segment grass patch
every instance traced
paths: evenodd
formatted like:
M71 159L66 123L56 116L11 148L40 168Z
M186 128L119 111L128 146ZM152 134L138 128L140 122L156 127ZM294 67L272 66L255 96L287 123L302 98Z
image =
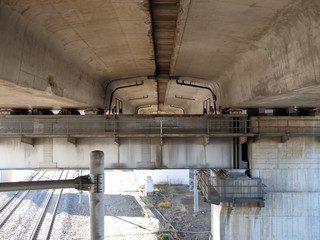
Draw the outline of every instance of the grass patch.
M154 204L155 206L157 202L156 199L152 198L154 197L147 196L143 196L142 198L141 196L141 199L145 204L147 208L150 208L154 206Z
M164 233L160 233L158 237L159 240L169 240L169 236L168 235Z
M169 192L167 193L172 194L176 193L176 191L172 189L172 190L167 191Z
M169 185L167 184L156 184L158 185L154 185L154 190L157 191L158 191L163 194L172 194L176 193L176 191L172 189L169 189Z

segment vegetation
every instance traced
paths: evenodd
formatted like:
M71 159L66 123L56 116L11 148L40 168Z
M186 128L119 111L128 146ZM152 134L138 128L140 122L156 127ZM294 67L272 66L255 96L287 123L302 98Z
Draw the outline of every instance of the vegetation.
M169 236L168 235L164 233L160 233L158 237L159 240L169 240Z
M142 200L145 204L147 208L150 208L157 204L157 202L155 198L153 197L148 196L144 196L140 198L142 199Z
M169 186L168 184L157 184L159 185L154 185L154 190L157 191L158 191L163 194L174 194L175 192L175 190L171 189L170 191Z
M158 207L167 208L171 208L172 206L173 205L169 202L162 202L158 203L157 207L158 205Z

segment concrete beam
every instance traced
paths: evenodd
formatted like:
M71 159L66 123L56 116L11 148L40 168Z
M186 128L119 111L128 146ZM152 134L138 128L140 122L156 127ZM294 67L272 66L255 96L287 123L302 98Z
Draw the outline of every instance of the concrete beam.
M40 4L35 0L28 2L15 2L7 1L0 3L0 34L1 38L0 47L0 89L2 93L0 97L0 107L26 108L30 106L38 108L50 108L55 106L76 108L103 107L103 93L104 85L111 79L153 75L155 68L152 37L149 33L151 26L149 4L135 1L128 3L114 2L99 0L92 3L82 3L62 2Z
M86 107L92 105L99 105L102 94L100 83L93 83L98 80L99 76L95 74L88 68L83 67L83 64L64 50L63 46L51 32L15 11L3 3L0 3L0 34L1 38L0 49L1 53L0 58L1 65L0 70L0 88L2 93L0 98L1 102L0 107L19 107L28 108L28 105L35 107L46 107L61 106L72 107L79 106Z
M232 167L231 153L232 149L232 143L231 138L214 138L204 147L202 138L167 138L162 146L159 138L133 137L121 138L121 145L115 145L113 137L98 137L96 138L81 138L77 139L77 145L66 144L67 138L52 138L50 143L47 138L37 138L37 143L34 147L20 142L20 138L0 138L0 168L5 169L40 169L47 168L52 169L89 168L89 153L98 148L104 151L108 157L105 161L104 168L109 169L137 169L141 168L146 169L158 169L167 168L171 169L186 168L216 168L223 169Z
M34 138L24 137L22 137L21 140L22 143L28 144L32 146L34 146Z
M76 146L77 144L77 138L73 137L68 137L67 140L68 142Z

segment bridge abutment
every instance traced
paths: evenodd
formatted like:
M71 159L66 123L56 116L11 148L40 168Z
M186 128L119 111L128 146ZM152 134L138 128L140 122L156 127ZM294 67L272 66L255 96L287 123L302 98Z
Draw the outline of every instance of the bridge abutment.
M259 239L263 240L270 239L317 239L320 234L320 214L318 210L320 205L320 183L319 179L320 169L320 142L318 137L308 137L290 137L287 142L282 142L280 137L268 138L262 138L255 142L249 140L248 144L250 169L252 177L260 177L262 181L266 186L265 203L265 207L262 208L248 204L232 206L230 203L222 203L219 205L212 205L212 234L214 240L249 239Z

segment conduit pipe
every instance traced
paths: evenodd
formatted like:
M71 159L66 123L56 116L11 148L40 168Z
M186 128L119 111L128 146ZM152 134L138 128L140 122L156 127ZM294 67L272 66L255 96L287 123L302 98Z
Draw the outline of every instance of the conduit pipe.
M127 85L118 87L113 90L110 97L109 106L109 116L111 113L111 109L113 96L116 91L120 89L132 87L139 86L144 84L144 81L139 82L141 83L136 82L135 84Z
M92 186L91 180L89 175L83 175L85 176L81 176L74 179L62 180L56 180L36 181L32 181L10 182L4 182L0 183L0 192L17 191L36 190L53 189L70 188L74 188L80 190L89 190Z
M217 99L215 94L211 88L209 87L202 86L200 85L192 84L191 82L189 83L185 83L183 80L179 82L179 79L176 79L176 83L179 85L192 87L206 89L210 91L212 95L213 99L214 107L214 113L216 113L216 101Z
M35 190L51 189L68 188L76 188L79 186L74 179L70 180L58 180L44 181L40 181L32 182L34 181L16 182L6 182L0 183L0 192L18 191Z

